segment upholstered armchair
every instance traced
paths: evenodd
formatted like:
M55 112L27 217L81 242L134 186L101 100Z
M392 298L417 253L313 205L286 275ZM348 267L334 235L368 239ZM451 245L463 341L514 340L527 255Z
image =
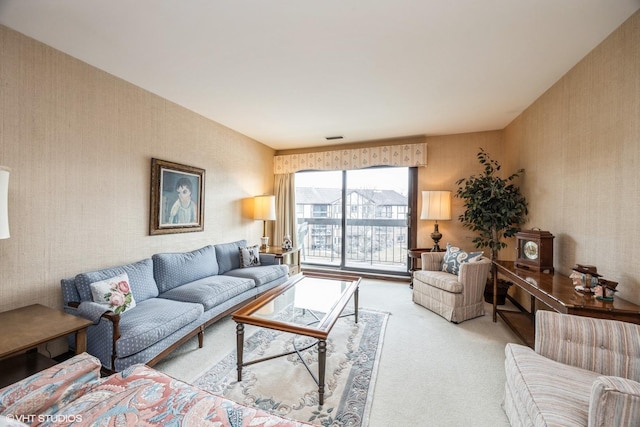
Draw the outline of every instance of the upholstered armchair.
M580 426L599 427L604 426L627 427L640 425L640 326L625 322L557 313L552 311L538 310L536 316L535 350L520 344L510 343L505 346L505 368L506 380L503 408L512 426Z
M453 323L459 323L485 314L483 296L486 283L491 266L490 260L482 256L473 257L460 263L457 269L457 274L450 273L442 270L443 261L445 257L445 252L426 252L421 254L421 270L414 271L413 278L413 301L440 315Z

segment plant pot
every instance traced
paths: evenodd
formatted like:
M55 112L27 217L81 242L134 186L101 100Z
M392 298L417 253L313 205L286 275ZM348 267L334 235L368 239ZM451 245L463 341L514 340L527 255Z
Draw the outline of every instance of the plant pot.
M506 298L508 290L512 283L505 280L499 279L498 284L497 305L504 305L506 302ZM484 292L484 300L488 303L493 304L493 282L488 280Z

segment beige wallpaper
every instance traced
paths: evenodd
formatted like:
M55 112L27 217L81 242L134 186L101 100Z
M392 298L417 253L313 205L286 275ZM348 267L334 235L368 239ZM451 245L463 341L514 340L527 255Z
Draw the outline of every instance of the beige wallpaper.
M427 167L419 169L418 180L418 216L421 209L420 190L451 190L454 195L458 187L455 183L458 179L482 172L482 168L475 157L482 146L495 160L502 161L502 131L492 131L454 135L427 137L428 151L428 163ZM466 250L476 250L472 242L475 234L461 225L457 218L464 210L462 200L452 196L452 221L439 221L439 231L444 235L439 245L444 248L448 241ZM434 221L418 220L418 247L433 247L433 242L430 236L434 228Z
M259 143L0 25L0 164L11 168L9 203L11 239L0 240L0 311L33 303L61 307L59 284L61 278L85 271L139 260L157 252L191 250L209 244L244 238L257 243L262 231L262 223L248 218L246 198L273 191L273 150ZM205 232L149 236L150 162L153 157L206 169Z
M619 296L640 304L640 263L634 261L635 254L640 253L640 103L640 12L637 12L505 129L505 155L510 165L526 168L523 189L530 203L530 225L548 230L555 235L554 262L556 268L567 275L574 263L593 264L606 278L619 282Z

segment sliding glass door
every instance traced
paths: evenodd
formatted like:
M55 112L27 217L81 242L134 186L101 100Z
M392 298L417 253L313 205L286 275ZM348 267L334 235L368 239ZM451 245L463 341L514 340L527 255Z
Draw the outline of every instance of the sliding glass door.
M302 262L309 265L330 266L353 270L402 273L407 272L407 249L409 241L407 219L409 200L409 168L399 168L381 167L377 168L343 171L297 172L296 177L296 194L298 237L302 245Z

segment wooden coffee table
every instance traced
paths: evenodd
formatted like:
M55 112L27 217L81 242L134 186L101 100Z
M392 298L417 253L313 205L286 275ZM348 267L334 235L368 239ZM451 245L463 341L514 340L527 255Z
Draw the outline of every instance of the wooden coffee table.
M318 385L319 405L323 405L324 397L326 358L326 340L333 326L338 319L352 296L354 300L354 312L356 324L358 320L358 295L360 276L301 274L293 277L283 284L269 291L237 311L231 317L236 322L237 344L237 361L238 381L242 381L242 367L288 355L297 353ZM316 338L318 349L318 377L316 378L299 353L312 346L277 355L246 362L243 361L244 329L245 324ZM315 317L316 321L309 323L308 316L302 316L309 313Z

